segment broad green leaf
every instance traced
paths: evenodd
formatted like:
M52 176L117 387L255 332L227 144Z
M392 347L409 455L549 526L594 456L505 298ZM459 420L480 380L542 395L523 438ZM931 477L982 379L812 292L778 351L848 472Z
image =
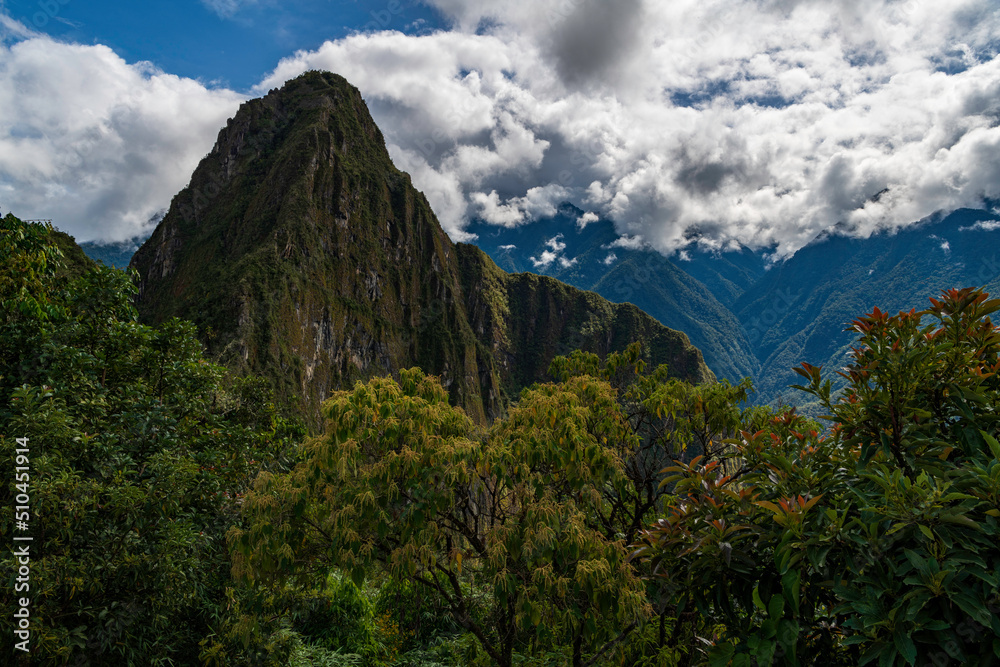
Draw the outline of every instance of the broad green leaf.
M768 614L770 618L775 620L780 619L783 613L785 603L784 598L780 595L772 595L772 596L768 603Z
M893 638L896 648L909 665L914 665L917 657L917 649L912 639L903 632L897 629L893 634Z
M993 455L993 459L1000 460L1000 442L990 434L984 431L980 431L983 438L987 443Z
M795 614L800 607L800 572L797 570L789 570L782 578L782 587L785 597Z

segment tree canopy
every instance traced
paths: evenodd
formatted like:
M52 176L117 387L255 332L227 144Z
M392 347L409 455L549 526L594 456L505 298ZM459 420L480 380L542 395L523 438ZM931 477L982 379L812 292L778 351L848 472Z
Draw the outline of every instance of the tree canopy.
M4 334L0 378L0 446L4 460L13 461L18 438L28 438L29 532L31 538L30 607L32 623L31 654L17 657L24 664L196 664L200 643L217 619L228 578L228 553L222 535L238 519L239 497L265 461L296 436L296 428L282 421L255 380L228 378L223 369L204 360L192 324L173 320L156 330L138 323L130 300L135 290L131 277L117 270L93 264L74 279L66 272L51 229L7 216L3 221L0 272L0 304ZM12 477L0 490L0 511L5 539L12 539L16 487ZM4 568L13 568L13 557L8 549L3 556ZM5 597L5 616L13 617L12 599Z
M205 359L193 325L174 319L154 329L137 322L132 276L67 256L53 230L8 216L0 221L0 452L14 461L19 437L29 442L32 652L11 658L23 665L120 664L290 665L568 665L835 665L996 664L1000 657L1000 333L991 320L1000 303L975 288L948 290L921 311L865 314L850 324L858 339L839 394L821 368L804 363L795 370L825 416L814 420L788 409L749 406L750 382L692 385L646 365L641 342L605 359L579 351L553 361L550 381L526 388L501 418L483 427L450 403L439 379L413 367L336 392L325 404L326 429L313 437L282 415L265 380L234 375ZM0 493L2 535L12 539L17 488L12 477ZM6 550L0 560L11 573L16 559ZM6 596L3 612L13 618L14 600Z

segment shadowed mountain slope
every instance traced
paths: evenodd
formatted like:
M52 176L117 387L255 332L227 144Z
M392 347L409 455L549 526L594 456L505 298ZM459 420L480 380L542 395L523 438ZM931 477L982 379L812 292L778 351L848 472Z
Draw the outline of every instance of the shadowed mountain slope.
M764 370L756 380L762 401L796 401L802 394L787 387L802 380L790 369L804 361L823 366L838 386L841 380L834 372L846 364L858 334L845 330L853 319L877 307L890 313L927 308L929 297L937 297L942 290L969 286L984 287L992 294L1000 294L1000 216L987 210L961 209L947 215L938 215L895 233L876 234L866 239L831 236L803 248L788 260L773 267L734 303L733 311L744 325Z

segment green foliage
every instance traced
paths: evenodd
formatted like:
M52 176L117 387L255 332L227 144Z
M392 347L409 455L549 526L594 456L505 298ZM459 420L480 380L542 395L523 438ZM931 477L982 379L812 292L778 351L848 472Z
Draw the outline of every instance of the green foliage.
M818 366L801 364L802 389L826 412L829 428L789 411L739 407L751 392L750 382L690 385L660 366L647 373L640 344L606 356L579 351L554 359L549 372L558 381L526 388L504 417L485 428L452 405L440 381L415 368L336 392L325 405L327 432L295 448L306 430L282 418L266 380L233 376L205 361L192 324L170 319L155 329L137 323L130 276L98 265L65 269L52 231L8 217L2 221L0 284L2 457L12 459L18 436L30 442L32 665L199 664L221 666L542 665L915 665L919 659L985 666L1000 660L1000 331L989 319L1000 307L979 289L949 290L924 310L890 316L878 310L851 323L859 338L838 399ZM0 525L9 540L16 487L8 483L0 494Z
M32 613L31 664L194 664L199 642L223 613L219 605L228 575L224 531L238 518L239 496L271 449L283 447L296 431L274 415L258 411L253 429L222 408L243 405L242 396L222 391L223 370L204 361L192 325L172 320L157 330L138 324L131 301L135 288L126 273L96 265L74 279L60 277L59 254L47 229L8 217L4 220L3 251L8 260L0 269L4 295L0 320L7 331L17 331L19 346L6 348L3 361L4 387L0 457L11 461L18 437L30 439L29 534L33 536L30 587ZM15 487L4 483L0 496L3 536L11 539ZM8 550L2 558L5 569L14 563ZM12 616L9 599L3 613Z
M1000 334L988 318L1000 305L979 290L948 290L926 310L890 316L878 310L852 323L861 340L843 374L849 385L843 398L831 399L831 383L821 378L820 368L806 364L795 370L808 381L802 387L824 406L833 425L825 436L816 425L791 413L767 419L758 409L743 415L754 427L733 440L732 474L725 475L716 461L674 465L669 481L679 501L640 541L635 556L649 563L661 593L680 615L692 603L701 614L724 623L724 632L711 642L710 664L866 664L877 659L880 665L915 664L917 656L966 664L991 664L1000 658L998 518L1000 514L1000 449L997 445Z
M401 650L409 652L460 636L464 631L451 615L447 606L447 601L435 590L418 584L409 579L388 579L380 588L374 604L375 613L392 621L398 628L403 641ZM468 587L468 596L471 616L482 623L488 614L488 596L482 591Z
M819 381L818 369L806 366L800 372L810 382L804 388L820 398L838 426L836 436L842 445L857 453L861 464L856 491L857 514L846 527L861 557L848 564L850 576L835 588L843 602L836 610L849 618L845 624L855 632L849 641L862 646L861 663L879 660L881 664L914 664L917 655L935 655L969 664L987 664L1000 658L1000 623L995 612L1000 608L1000 461L996 438L1000 430L1000 333L989 318L1000 306L980 290L948 290L926 310L890 316L877 310L852 324L862 337L844 374L849 382L847 396L834 404L829 397L829 384Z
M326 405L328 435L312 440L301 453L302 462L288 475L262 475L243 508L249 527L231 530L235 573L249 580L315 582L331 566L360 581L379 572L390 573L397 598L415 596L437 611L438 620L428 622L402 614L395 617L401 628L414 634L407 653L414 656L426 642L450 643L457 629L473 633L482 651L498 664L508 664L552 646L550 660L578 665L610 660L627 650L648 657L663 654L662 645L642 647L628 635L645 626L650 610L644 588L627 560L626 546L670 498L660 482L663 463L692 449L718 457L727 449L721 440L737 431L740 414L734 405L747 397L748 383L733 387L726 383L695 387L671 378L665 366L646 374L640 346L633 345L601 362L595 354L579 353L554 360L550 372L561 381L526 389L507 416L483 432L455 407L436 380L415 369L400 372L399 380L377 379L334 395ZM449 627L443 629L441 615L452 618Z
M550 367L550 374L565 383L574 378L587 377L598 378L608 383L615 391L616 408L625 418L623 432L607 441L624 463L626 484L604 487L605 505L595 516L609 536L631 542L651 518L651 511L664 511L669 489L661 483L665 476L663 469L677 459L690 460L693 456L721 457L727 449L724 439L735 435L740 427L740 414L736 405L746 400L751 388L748 380L732 387L727 381L697 385L670 376L667 366L660 366L646 374L640 344L632 344L623 351L610 353L603 363L596 354L577 351L566 357L557 357Z
M277 577L335 566L359 582L377 566L434 592L459 626L473 633L486 653L499 664L511 665L515 647L554 642L574 647L577 662L635 624L647 613L642 586L626 562L622 542L607 538L591 520L603 505L603 488L626 483L622 460L608 443L627 441L629 432L608 383L580 376L560 385L544 385L526 391L508 418L478 433L462 411L447 405L447 395L436 380L414 370L400 372L400 382L380 378L338 394L327 403L328 435L310 442L298 467L288 475L262 475L244 507L250 526L229 533L235 550L234 570L247 577ZM472 582L490 591L485 619L473 613Z
M58 290L55 280L61 250L50 241L53 231L51 226L29 225L23 223L10 213L0 220L0 307L4 316L0 323L0 399L5 403L22 375L31 371L33 359L24 357L21 353L26 346L36 345L45 323L62 317L62 312L52 293Z
M10 213L0 220L0 258L3 271L0 275L0 303L8 320L16 318L47 319L54 317L58 313L49 301L50 281L55 274L58 259L63 255L56 245L49 240L53 230L50 225L25 224Z

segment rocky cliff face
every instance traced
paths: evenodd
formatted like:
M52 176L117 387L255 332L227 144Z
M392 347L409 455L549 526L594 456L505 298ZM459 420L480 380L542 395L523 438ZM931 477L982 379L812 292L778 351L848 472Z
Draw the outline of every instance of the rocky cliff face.
M131 264L140 273L139 311L144 320L154 323L176 315L197 323L210 354L231 367L272 377L281 398L294 404L316 424L319 405L334 390L359 380L415 365L442 377L454 400L480 421L499 414L511 392L542 377L552 356L580 347L606 353L639 338L648 342L657 362L669 362L678 374L700 382L712 376L684 335L665 328L633 307L613 306L599 297L538 276L505 274L475 247L453 244L439 225L424 196L413 188L408 175L395 169L360 93L337 74L310 72L257 100L248 101L220 133L215 147L194 172L190 185L178 194L151 238L136 252Z
M595 293L581 290L549 277L528 273L510 274L503 271L478 247L458 243L457 248L467 312L477 337L488 347L499 370L504 387L511 392L543 378L552 359L576 349L583 349L604 356L613 351L620 350L635 341L642 341L649 355L659 363L666 363L679 376L699 382L715 379L704 363L700 352L690 344L685 334L667 328L631 304L613 304Z

